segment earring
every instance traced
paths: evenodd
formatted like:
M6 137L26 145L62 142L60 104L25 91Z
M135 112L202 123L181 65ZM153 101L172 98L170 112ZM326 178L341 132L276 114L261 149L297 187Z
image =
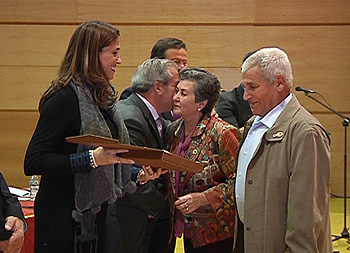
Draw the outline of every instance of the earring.
M201 111L201 108L196 109L199 111Z

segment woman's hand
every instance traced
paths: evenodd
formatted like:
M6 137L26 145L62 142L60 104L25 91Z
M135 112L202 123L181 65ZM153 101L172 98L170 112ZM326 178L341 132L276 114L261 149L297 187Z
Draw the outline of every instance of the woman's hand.
M195 192L183 196L178 199L174 204L176 208L182 212L182 214L189 214L197 210L199 207L204 206L209 204L208 200L203 192Z
M159 168L155 171L153 170L151 166L145 166L143 165L141 170L140 171L138 176L140 184L144 184L148 182L149 180L153 180L158 178L163 174L164 174L169 170L167 170L160 168Z
M106 165L120 163L128 164L132 164L136 163L133 160L117 156L118 153L125 153L129 151L125 149L109 149L101 147L97 147L93 152L93 155L97 165Z

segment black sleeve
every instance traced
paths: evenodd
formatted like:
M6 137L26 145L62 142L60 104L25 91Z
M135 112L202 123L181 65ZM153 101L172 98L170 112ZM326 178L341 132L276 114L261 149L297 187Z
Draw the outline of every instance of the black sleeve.
M224 92L226 93L221 93L218 101L216 105L216 111L221 119L237 127L238 127L238 122L237 118L235 114L236 110L233 100L228 97L232 94Z
M14 216L19 218L25 221L24 214L23 214L21 206L17 198L11 195L9 191L8 186L1 172L0 173L0 179L1 195L2 199L3 197L4 204L4 208L3 215L5 219L9 216Z
M66 86L55 93L45 101L41 111L37 126L28 147L25 158L24 164L25 174L30 175L36 174L43 175L63 175L72 174L70 154L76 153L77 145L75 144L67 143L65 137L78 135L80 130L80 115L78 99L75 93L71 87Z

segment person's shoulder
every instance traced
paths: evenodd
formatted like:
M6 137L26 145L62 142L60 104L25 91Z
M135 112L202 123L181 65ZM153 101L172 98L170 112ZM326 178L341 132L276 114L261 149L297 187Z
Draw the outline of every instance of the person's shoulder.
M211 116L207 126L206 131L207 135L211 137L211 141L212 140L216 142L222 142L229 143L226 141L230 140L229 141L233 146L238 147L238 140L239 130L234 126L221 119L214 116Z
M63 96L70 97L75 94L75 92L71 86L69 85L65 85L65 86L61 88L54 93L55 94L59 96Z
M211 126L213 132L214 130L219 133L223 133L226 131L237 131L237 128L233 125L225 121L220 118L215 116L211 116L210 119L209 124L207 125Z
M178 130L180 125L183 120L184 119L180 118L176 120L167 125L166 130L166 134L165 139L168 140L173 139L175 137L175 133L177 129Z
M138 118L143 117L143 113L139 105L132 97L128 97L127 99L124 99L117 102L116 107L120 112L121 113L123 118L125 119L128 118L133 118L131 117Z
M68 85L65 86L56 91L47 98L44 104L48 105L52 105L65 106L71 105L72 102L78 102L78 99L76 94L72 88Z
M220 94L219 99L224 100L232 99L234 96L234 88L233 90L220 92Z
M302 124L306 126L319 125L321 125L320 121L305 108L302 106L300 106L300 107L295 114L293 118L293 120L295 123Z
M210 117L209 121L213 124L220 126L224 126L225 125L234 127L233 125L225 121L221 118L216 116L210 116Z
M119 100L123 100L128 98L133 92L133 91L131 87L128 87L124 89L121 94Z
M167 127L171 129L177 128L181 123L183 120L182 118L177 118L179 119L172 121L174 122L169 123Z
M294 124L303 125L308 125L319 124L319 122L315 116L314 116L301 105L298 100L294 95L287 104L276 121L281 124L296 125Z
M294 130L295 137L298 135L303 136L308 133L314 133L318 135L325 135L329 140L329 133L324 127L318 119L307 110L307 109L300 105L300 106L293 116L290 121L290 128Z
M128 107L139 107L138 98L133 95L135 94L133 94L128 97L128 98L120 100L117 103L117 107L123 107L121 108Z

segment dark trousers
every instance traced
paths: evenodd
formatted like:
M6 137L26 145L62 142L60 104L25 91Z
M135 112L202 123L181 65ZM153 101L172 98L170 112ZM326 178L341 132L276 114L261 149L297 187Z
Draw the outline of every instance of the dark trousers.
M234 247L233 253L244 253L244 228L243 224L240 220L239 217L237 221L238 223L238 230L236 242L235 249Z
M105 252L114 253L173 253L175 246L175 240L171 241L169 245L169 240L171 233L171 224L168 205L164 208L163 213L158 219L150 218L148 216L144 211L138 208L132 208L124 206L117 209L117 204L111 204L109 211L109 215L107 215L107 224L106 245Z
M173 253L175 248L175 243L176 241L174 236L170 242L171 221L170 218L160 219L156 221L152 220L149 221L149 223L153 223L147 227L147 235L145 240L147 244L148 242L149 244L148 251L144 251L144 253Z
M230 253L232 252L233 244L233 238L229 238L225 240L206 245L201 247L195 248L193 248L192 243L190 239L184 238L184 248L186 253Z

